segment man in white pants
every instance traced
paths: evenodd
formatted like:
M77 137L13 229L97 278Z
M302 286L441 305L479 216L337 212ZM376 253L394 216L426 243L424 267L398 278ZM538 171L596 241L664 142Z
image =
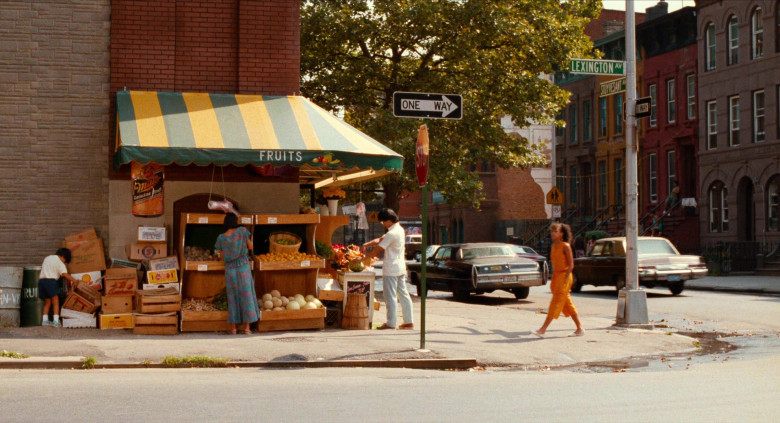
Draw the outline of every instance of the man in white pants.
M387 322L376 329L387 329L395 329L397 318L397 303L400 298L404 323L398 326L399 329L414 329L414 320L411 297L406 286L405 245L404 241L405 233L398 221L396 213L391 209L382 209L378 214L378 220L388 230L383 236L365 243L362 247L376 247L368 252L363 260L368 260L384 251L384 259L382 269L382 282L387 311Z

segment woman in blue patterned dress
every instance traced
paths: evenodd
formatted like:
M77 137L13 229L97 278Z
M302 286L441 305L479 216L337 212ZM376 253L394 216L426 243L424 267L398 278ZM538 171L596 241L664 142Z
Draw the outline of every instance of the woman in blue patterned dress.
M215 247L224 261L225 267L225 277L228 306L228 322L231 326L231 333L235 334L237 330L236 324L241 324L243 333L251 334L250 324L260 320L260 312L255 291L254 282L250 266L248 252L254 250L250 232L244 227L238 225L237 215L230 213L225 215L224 226L226 231L218 236Z

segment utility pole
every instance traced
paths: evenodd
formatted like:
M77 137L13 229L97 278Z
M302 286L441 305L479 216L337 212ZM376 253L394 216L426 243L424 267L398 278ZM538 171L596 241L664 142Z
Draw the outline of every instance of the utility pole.
M649 321L646 294L644 290L639 289L638 282L638 187L637 166L638 144L636 125L637 120L635 107L637 98L636 87L636 54L634 0L626 0L625 36L627 66L626 95L626 206L626 273L625 277L626 285L619 293L616 323L623 326L638 325L647 325Z

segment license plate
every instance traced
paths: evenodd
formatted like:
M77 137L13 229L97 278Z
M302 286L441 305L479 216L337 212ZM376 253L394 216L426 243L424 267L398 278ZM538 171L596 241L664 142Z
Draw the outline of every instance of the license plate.
M490 266L490 270L493 271L499 271L503 270L503 266L499 266L501 265L497 266Z
M517 276L507 276L504 278L504 282L507 283L516 282L517 280Z
M677 274L672 274L674 275L668 275L667 280L671 282L675 282L680 281L681 277Z

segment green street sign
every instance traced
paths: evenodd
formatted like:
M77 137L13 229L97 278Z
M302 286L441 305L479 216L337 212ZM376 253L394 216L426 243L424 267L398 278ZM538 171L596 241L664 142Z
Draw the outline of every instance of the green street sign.
M611 95L622 92L626 91L626 78L621 78L605 82L600 84L600 92L599 97L603 97Z
M579 59L570 59L570 73L581 74L606 75L625 75L625 61L605 60Z

